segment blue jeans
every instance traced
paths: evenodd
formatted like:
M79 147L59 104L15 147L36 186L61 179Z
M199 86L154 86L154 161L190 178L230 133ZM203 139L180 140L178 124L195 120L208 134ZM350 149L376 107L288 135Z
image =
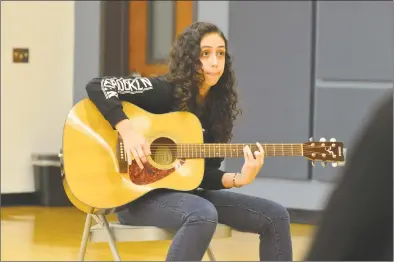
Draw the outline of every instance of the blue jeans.
M218 223L227 225L239 231L260 234L259 252L261 261L276 261L281 260L292 261L292 249L289 214L287 210L279 204L269 200L232 192L228 190L198 190L190 192L183 192L161 189L150 193L126 205L124 209L120 210L117 214L120 224L139 226L154 226L177 231L169 249L166 259L168 261L201 261L209 245Z

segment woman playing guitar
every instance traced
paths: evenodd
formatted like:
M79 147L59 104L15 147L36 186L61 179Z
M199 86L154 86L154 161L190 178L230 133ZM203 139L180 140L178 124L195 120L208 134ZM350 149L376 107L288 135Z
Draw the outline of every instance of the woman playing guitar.
M231 141L233 122L240 111L237 107L236 81L228 48L227 40L221 31L214 24L198 22L188 27L177 38L170 53L169 59L168 74L158 77L106 77L96 78L89 82L86 87L89 98L113 128L117 130L122 138L129 163L134 159L142 169L152 151L144 136L134 130L133 124L123 110L121 101L127 101L149 112L157 114L179 111L188 111L194 113L199 119L204 129L204 142L225 143ZM262 261L292 260L292 249L289 214L283 206L270 200L232 192L224 189L248 185L254 180L264 163L264 150L257 142L258 151L252 152L249 146L244 147L244 164L239 172L226 172L219 169L223 158L214 158L206 159L204 177L199 189L187 192L165 189L155 190L124 206L117 214L120 223L139 226L153 226L170 229L177 231L165 260L188 261L202 260L218 223L225 224L239 231L260 234L259 254Z

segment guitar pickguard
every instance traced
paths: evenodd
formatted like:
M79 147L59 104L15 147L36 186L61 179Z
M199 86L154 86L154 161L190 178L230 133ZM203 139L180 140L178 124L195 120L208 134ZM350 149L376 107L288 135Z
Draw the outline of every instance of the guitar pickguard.
M179 166L163 170L158 168L157 168L150 163L148 162L144 164L144 168L141 170L137 163L134 160L132 163L129 167L129 177L132 182L137 185L144 185L153 183L166 177L172 173L177 169L183 165L185 161L186 160L183 159L179 160Z

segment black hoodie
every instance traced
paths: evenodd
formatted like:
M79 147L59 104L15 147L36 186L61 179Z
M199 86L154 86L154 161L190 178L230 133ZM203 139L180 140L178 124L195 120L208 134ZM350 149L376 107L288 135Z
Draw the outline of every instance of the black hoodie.
M165 80L163 76L155 77L120 77L112 76L110 77L101 77L92 79L86 86L86 90L89 98L93 102L104 117L111 125L114 129L117 123L128 118L123 109L121 101L127 101L151 113L159 114L172 112L173 108L173 100L174 86ZM200 188L213 190L224 189L222 182L222 177L225 172L219 169L223 158L210 158L205 160L205 168L204 177L202 182ZM205 129L204 136L204 143L212 142L208 127L202 127Z

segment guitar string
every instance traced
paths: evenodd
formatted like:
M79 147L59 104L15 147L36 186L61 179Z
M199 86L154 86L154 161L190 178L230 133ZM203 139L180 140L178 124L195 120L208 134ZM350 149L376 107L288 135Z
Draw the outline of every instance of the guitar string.
M265 155L270 154L272 154L269 156L280 156L284 155L289 156L298 156L312 153L321 154L323 154L321 152L317 152L314 150L283 150L279 152L280 151L269 150L265 150ZM219 154L216 152L207 152L184 150L183 152L179 150L179 151L172 152L174 151L169 151L177 155L205 155L214 156ZM226 155L230 156L235 153L242 156L245 153L242 151L236 150L238 151L230 151L220 152L220 156ZM169 155L169 153L165 152L157 152L159 153L154 153L155 156ZM331 154L326 154L329 155Z
M169 156L169 155L178 157L191 158L214 158L219 157L230 158L234 157L238 158L239 157L243 157L243 154L233 155L221 155L219 156L211 154L213 155L206 154L208 155L187 154L154 154L155 157L162 156ZM276 156L278 157L283 156L307 156L310 154L298 154L292 153L294 154L265 154L263 155L267 157ZM330 158L331 154L327 154L326 157L327 159ZM320 158L318 156L317 154L316 158Z
M243 153L243 149L235 148L237 149L231 148L199 148L184 147L180 147L174 146L175 147L165 146L157 146L155 147L151 147L151 150L160 149L169 149L170 151L185 152L203 152L218 153L215 151L228 152L234 152ZM300 148L285 148L279 147L281 148L265 148L264 151L266 151L271 152L271 151L280 153L281 152L303 152L307 153L316 151L316 149L322 149L326 147L317 147L309 148L303 147L302 149ZM259 148L252 148L253 152L254 150ZM334 149L330 151L334 151L336 149Z
M225 145L219 146L221 145L208 144L210 145L202 144L179 144L175 145L171 144L165 145L167 144L163 144L159 145L150 145L150 147L157 148L188 148L186 147L195 148L206 148L206 147L210 148L215 147L224 148L228 148L232 149L242 147L246 147L242 145L244 144L236 145ZM275 146L269 145L262 145L262 147L271 148L298 148L302 145L302 148L319 148L332 147L331 145L319 146L313 146L299 144L300 145L294 145L296 144L291 145L287 145L283 144L285 145L273 145ZM249 147L258 148L256 145L250 146L248 145ZM336 146L333 148L337 148L342 146Z
M177 147L161 146L159 147L151 147L151 149L162 149L162 148L166 149L170 149L170 151L178 151L203 152L201 151L209 152L213 152L217 153L215 148L199 148L193 147L195 148L187 147ZM323 149L326 147L312 147L310 148L306 147L301 148L267 148L263 150L265 151L269 151L288 152L299 151L310 152L317 151L313 149ZM218 151L231 152L243 152L243 149L235 148L237 149L231 148L219 148ZM255 149L259 149L257 148L252 148Z
M224 149L218 150L210 149L206 149L186 148L174 148L162 147L171 151L182 152L206 152L219 153L216 151L225 152L243 152L243 150L237 149ZM303 148L302 150L298 148L299 149L265 149L264 151L284 152L299 152L297 151L306 152L313 152L317 151L311 148ZM160 148L150 148L153 149L162 149ZM333 151L335 150L331 150L329 151ZM322 149L324 148L319 148Z
M186 145L195 146L220 146L224 147L231 146L237 146L250 145L257 146L256 144L248 143L234 143L230 144L212 143L180 143L176 144L172 143L166 144L168 143L160 143L156 144L151 144L151 146L176 146L181 145L188 146ZM259 143L263 146L280 146L284 145L289 146L301 146L299 145L306 146L311 146L311 145L300 143L277 143L273 144L263 143L265 144ZM318 146L323 146L321 145L315 145ZM332 143L334 142L329 142Z
M150 146L160 147L161 146L170 147L177 146L175 147L182 146L202 146L213 147L211 146L218 147L230 147L234 146L235 147L246 146L250 146L257 147L257 145L253 144L223 144L225 145L219 144L210 144L204 143L206 144L198 143L182 143L178 144L151 144ZM306 147L322 147L333 146L331 145L318 145L314 146L301 144L263 144L260 146L265 147L280 147L284 146L291 147L297 147L301 146Z

